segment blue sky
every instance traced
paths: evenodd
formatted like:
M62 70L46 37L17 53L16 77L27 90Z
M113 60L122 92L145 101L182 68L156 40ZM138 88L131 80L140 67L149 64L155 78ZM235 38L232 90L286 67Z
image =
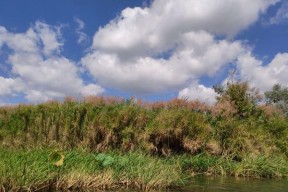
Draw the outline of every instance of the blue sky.
M43 102L50 99L62 99L66 96L80 97L92 95L117 96L127 98L132 96L152 101L183 97L213 103L216 94L211 87L217 83L225 83L229 70L236 69L238 78L244 81L248 81L253 86L259 88L262 93L270 89L276 82L288 87L288 8L288 2L284 0L220 0L216 1L208 0L156 0L152 1L144 0L56 0L45 1L33 0L1 0L0 5L0 105L19 103L34 103Z

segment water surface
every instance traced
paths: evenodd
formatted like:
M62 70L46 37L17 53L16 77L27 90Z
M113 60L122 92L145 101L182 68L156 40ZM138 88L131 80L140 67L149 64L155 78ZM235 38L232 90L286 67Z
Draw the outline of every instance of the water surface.
M177 191L186 192L257 192L255 191L264 192L288 192L288 180L286 179L253 179L241 178L221 177L196 177L187 185L183 187L183 189ZM173 192L176 192L174 189Z
M259 179L245 178L223 177L212 177L200 176L192 179L188 184L183 187L176 189L153 191L154 192L288 192L288 179ZM120 190L105 191L108 192L134 192L137 190L129 189L118 189Z

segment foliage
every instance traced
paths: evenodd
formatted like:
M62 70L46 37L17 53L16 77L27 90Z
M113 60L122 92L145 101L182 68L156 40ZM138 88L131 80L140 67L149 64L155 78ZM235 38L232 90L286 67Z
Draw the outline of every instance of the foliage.
M63 151L77 149L81 149L92 152L105 152L109 150L116 150L124 152L139 150L148 154L167 156L184 153L196 155L204 152L208 154L220 156L232 155L236 159L241 160L245 154L274 154L278 152L286 153L288 146L285 141L288 135L287 130L287 119L273 113L269 113L256 104L256 99L250 92L246 83L230 84L219 97L218 102L215 107L196 101L191 101L176 99L167 102L147 103L140 101L126 101L116 98L90 97L82 101L74 100L70 98L61 103L56 101L52 101L36 105L22 105L11 107L0 107L0 146L4 147L33 149L38 147L59 149ZM107 156L108 160L99 160L104 167L111 162Z
M283 110L287 117L288 113L288 88L284 87L286 88L281 87L281 85L279 84L275 84L272 89L273 90L267 91L265 93L266 103L268 104L272 104L276 106L278 108L282 110Z
M55 150L54 152L53 150L53 152L49 154L49 162L57 167L58 167L62 166L64 162L64 158L65 158L63 154Z
M232 83L228 82L226 87L220 85L216 85L213 87L215 92L219 94L220 95L216 97L218 106L219 105L224 105L228 103L232 109L230 109L232 115L241 118L246 118L257 113L257 103L261 98L257 90L249 88L249 86L247 82L240 82ZM228 110L226 109L222 108L224 109L222 110ZM226 105L227 108L227 104Z

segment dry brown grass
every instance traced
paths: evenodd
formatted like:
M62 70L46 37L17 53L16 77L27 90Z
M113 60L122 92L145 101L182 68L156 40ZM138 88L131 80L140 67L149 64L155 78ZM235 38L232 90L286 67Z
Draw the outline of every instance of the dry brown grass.
M267 117L269 118L277 116L284 119L285 117L285 116L284 112L280 109L275 107L276 106L270 105L259 105L259 109L261 109L264 113L266 116Z

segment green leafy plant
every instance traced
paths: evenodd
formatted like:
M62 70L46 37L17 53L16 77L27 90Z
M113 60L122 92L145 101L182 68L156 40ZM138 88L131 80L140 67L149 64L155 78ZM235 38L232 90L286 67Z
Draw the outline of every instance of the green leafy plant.
M61 167L63 165L64 161L65 158L63 154L55 150L54 152L53 150L53 152L49 154L49 162L55 166L57 167Z
M272 104L276 106L276 107L280 109L288 116L288 88L284 87L283 87L279 84L275 84L272 89L273 90L267 91L265 93L266 103L268 104Z
M99 163L101 168L106 168L112 165L113 165L113 164L115 161L115 159L111 156L107 154L103 153L99 153L96 157L96 159Z

